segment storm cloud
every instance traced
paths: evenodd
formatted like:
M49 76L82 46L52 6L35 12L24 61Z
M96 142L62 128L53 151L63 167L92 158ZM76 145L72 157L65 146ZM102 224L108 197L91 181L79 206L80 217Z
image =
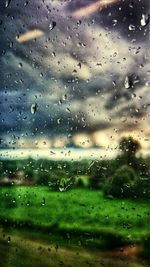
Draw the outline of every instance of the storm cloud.
M0 47L0 96L1 106L0 110L1 118L0 126L1 146L15 146L14 140L21 140L20 145L24 142L26 147L34 145L31 140L46 140L50 147L56 144L55 140L61 140L57 146L81 145L83 138L87 136L89 146L101 146L104 134L118 139L122 135L130 132L138 135L143 130L145 138L149 138L150 134L147 126L150 122L149 113L150 102L149 83L150 76L149 49L149 24L147 19L145 26L141 25L142 15L148 15L148 1L117 1L80 18L73 17L74 12L91 4L95 1L39 1L12 1L7 8L4 1L0 2L0 34L1 38ZM37 104L36 114L31 113L31 104ZM23 41L18 41L21 36L25 36ZM35 30L43 34L38 35ZM129 86L125 84L127 78Z

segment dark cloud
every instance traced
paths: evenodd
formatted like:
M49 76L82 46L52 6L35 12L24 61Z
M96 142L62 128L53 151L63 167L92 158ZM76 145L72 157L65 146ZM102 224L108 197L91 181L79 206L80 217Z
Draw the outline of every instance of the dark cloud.
M129 40L131 40L134 38L143 42L148 38L149 31L149 27L147 25L145 28L141 26L140 21L142 17L142 14L148 14L149 6L149 2L146 0L132 0L134 1L128 0L119 0L102 9L97 11L96 13L92 14L88 20L91 21L94 19L94 22L102 27L107 28L112 31L116 31L120 34L125 38ZM92 1L81 1L77 0L75 1L71 1L69 5L69 10L73 11L77 10L82 7L87 6L92 3L94 2ZM135 30L131 31L129 29L129 25L131 25L135 26Z
M0 47L0 78L1 82L0 87L1 106L0 110L2 119L0 123L0 132L3 139L12 134L19 136L24 135L30 138L37 138L43 135L50 139L62 135L66 136L81 133L87 133L92 134L96 131L111 129L119 124L119 117L124 116L130 119L142 118L148 113L148 109L149 99L148 85L149 75L148 69L149 65L148 52L149 48L148 37L149 24L143 28L140 24L141 15L148 12L148 4L147 0L139 1L119 1L79 21L71 16L71 12L92 3L94 1L39 1L21 1L10 1L9 7L5 8L5 1L0 1L0 34L1 38ZM36 38L24 43L19 43L15 37L35 29L43 31L43 36ZM127 75L131 81L131 88L125 89L124 82ZM33 103L37 103L37 112L33 115L30 108ZM135 25L135 30L129 31L129 24ZM51 24L55 20L56 26L51 31Z

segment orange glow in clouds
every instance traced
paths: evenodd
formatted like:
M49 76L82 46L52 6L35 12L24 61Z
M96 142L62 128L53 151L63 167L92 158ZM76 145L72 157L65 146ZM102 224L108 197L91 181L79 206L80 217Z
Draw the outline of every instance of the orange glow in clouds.
M81 17L90 15L98 10L98 9L107 7L110 4L117 2L119 0L100 0L102 1L97 1L89 5L79 9L79 10L76 11L72 13L72 16L76 18L81 18Z
M44 33L44 32L38 29L34 29L34 30L29 31L21 35L16 37L17 42L22 43L29 41L35 38L37 38L45 34Z

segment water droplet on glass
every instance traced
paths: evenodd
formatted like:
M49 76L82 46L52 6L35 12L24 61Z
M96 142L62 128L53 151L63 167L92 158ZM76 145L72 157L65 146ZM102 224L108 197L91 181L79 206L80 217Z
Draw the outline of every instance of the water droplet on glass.
M61 118L58 118L57 121L58 124L62 123L61 122Z
M45 206L45 198L43 196L43 201L41 203L42 206Z
M115 19L111 22L113 22L113 26L116 26L118 21Z
M132 8L134 7L134 3L132 1L130 4L129 2L129 7Z
M56 23L57 22L53 21L49 24L49 30L53 30L56 25Z
M128 76L126 76L124 82L124 86L127 90L128 89L131 87L131 82Z
M5 7L7 8L10 4L11 0L6 0L5 3Z
M55 57L56 57L56 53L54 52L52 52L52 56Z
M62 100L60 99L58 103L61 105L62 104Z
M9 244L11 241L11 237L9 235L7 240Z
M19 68L22 68L23 64L20 62L18 65Z
M34 114L36 113L37 109L37 104L35 103L31 105L31 113Z
M66 110L69 114L71 111L67 106Z
M14 47L13 46L13 42L10 42L9 45L10 48Z
M146 26L149 22L149 16L146 14L142 14L142 17L140 21L142 27L143 25L143 27Z
M72 75L76 75L77 74L77 70L74 69L72 73Z
M135 27L132 23L131 25L130 23L129 28L130 31L134 31L135 29Z
M77 67L81 69L81 64L80 61L77 65Z
M66 94L65 95L64 94L62 98L64 101L67 100L67 94Z
M27 0L24 4L24 6L27 6L29 2Z

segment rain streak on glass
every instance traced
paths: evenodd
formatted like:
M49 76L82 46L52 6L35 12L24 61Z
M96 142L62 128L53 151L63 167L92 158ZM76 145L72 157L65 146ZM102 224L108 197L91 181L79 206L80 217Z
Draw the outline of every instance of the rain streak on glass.
M7 8L10 4L11 0L6 0L5 3L5 7Z
M126 75L124 82L124 86L127 90L128 89L131 87L131 81L129 77L127 76Z
M53 30L55 28L56 24L55 20L54 22L53 20L49 25L49 30Z
M143 25L143 27L146 26L149 22L149 18L148 14L142 14L142 17L140 21L142 27Z
M31 106L31 114L35 114L37 110L37 103L33 103Z

